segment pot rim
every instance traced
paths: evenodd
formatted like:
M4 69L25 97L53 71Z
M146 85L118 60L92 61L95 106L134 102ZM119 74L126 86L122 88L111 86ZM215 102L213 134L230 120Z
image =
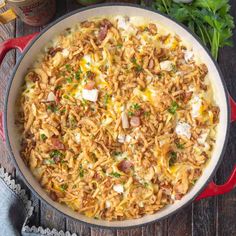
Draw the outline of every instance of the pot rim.
M62 214L64 218L69 218L85 224L90 227L105 229L110 229L114 230L121 229L127 229L141 227L157 222L173 215L185 207L191 204L194 200L207 186L207 185L214 176L222 161L226 148L229 136L230 122L230 115L231 115L229 98L227 89L225 81L222 73L219 66L212 56L209 50L191 30L181 23L177 22L176 20L169 16L153 9L136 4L126 3L105 3L101 4L97 4L90 6L80 8L70 12L60 17L51 23L46 27L34 38L30 42L24 50L17 61L16 65L14 67L13 72L10 77L10 81L8 82L4 104L4 131L6 139L7 148L14 163L24 181L29 188L39 199L45 203L51 208ZM34 43L37 43L37 41L44 33L50 29L56 24L73 15L87 10L92 9L103 7L108 7L110 6L118 6L138 8L143 10L150 11L163 16L174 22L184 29L195 38L205 51L213 62L216 69L219 75L221 82L223 86L224 96L226 100L227 104L227 108L228 118L227 124L226 133L223 146L217 163L214 169L209 177L194 196L190 199L183 205L177 208L172 212L166 215L154 220L140 224L128 226L109 226L99 225L87 222L73 217L68 215L51 204L38 193L36 191L32 185L28 182L20 168L15 158L10 144L7 127L7 108L9 95L13 79L22 60ZM119 222L122 224L122 221Z

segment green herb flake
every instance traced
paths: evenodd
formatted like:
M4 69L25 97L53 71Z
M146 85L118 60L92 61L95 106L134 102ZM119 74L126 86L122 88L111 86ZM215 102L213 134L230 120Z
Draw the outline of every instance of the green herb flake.
M82 179L84 176L84 170L82 166L82 164L80 164L79 171L79 175Z
M56 86L55 89L56 91L61 89L63 87L60 85Z
M182 143L183 144L179 143L176 143L176 147L179 149L184 149L184 144Z
M149 111L145 111L144 114L145 117L149 117L151 114L151 112Z
M111 154L114 156L118 156L122 154L123 153L119 151L115 151Z
M131 111L128 111L128 116L133 116L135 114Z
M118 43L117 45L117 49L118 47L119 49L123 47L124 46L120 43Z
M172 150L169 154L169 165L170 167L174 165L177 159L177 153L173 151Z
M68 72L70 72L72 70L71 65L67 64L66 63L65 67Z
M47 110L51 110L49 111L54 112L58 111L58 109L56 105L48 105L47 108Z
M41 140L45 141L47 138L48 137L44 134L41 134L40 136Z
M69 83L72 83L73 80L72 77L69 77L65 80Z
M79 69L77 72L76 71L74 76L77 81L80 80L81 72L82 74L81 68L79 68Z
M132 108L135 110L139 110L141 108L139 104L136 103L132 105Z
M67 190L68 186L68 184L62 184L60 187L61 191L63 191L63 192Z
M106 93L104 96L104 105L107 106L110 96L110 95Z
M141 72L143 70L142 66L138 64L136 59L134 58L132 58L131 61L134 65L135 66L135 70L138 72Z
M52 158L56 157L60 157L60 158L64 156L63 153L58 150L54 150L50 152L49 156Z
M117 172L113 172L109 175L116 177L114 178L119 178L121 175Z
M174 115L179 107L180 106L176 103L178 102L173 101L171 105L168 109L168 112L172 114L173 115Z

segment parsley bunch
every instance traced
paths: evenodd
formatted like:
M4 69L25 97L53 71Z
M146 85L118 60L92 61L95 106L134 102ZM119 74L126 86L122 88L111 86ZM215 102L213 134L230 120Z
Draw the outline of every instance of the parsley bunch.
M209 48L213 57L217 60L219 48L226 46L232 46L232 40L231 42L232 32L233 27L234 29L234 24L233 17L229 14L230 6L227 0L194 0L190 3L187 4L174 2L173 0L154 0L153 8L161 12L169 15L190 28L190 30L199 36L205 46L209 47Z

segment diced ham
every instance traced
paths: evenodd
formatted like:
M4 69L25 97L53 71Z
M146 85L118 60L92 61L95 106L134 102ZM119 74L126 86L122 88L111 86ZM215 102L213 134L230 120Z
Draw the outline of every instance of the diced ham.
M95 86L95 82L94 81L90 81L85 85L85 89L90 90L92 90Z
M108 26L106 25L102 27L101 28L98 34L98 39L101 41L103 41L106 37L108 30Z
M127 174L130 170L130 169L133 165L133 163L127 160L122 160L117 166L118 169L123 172Z
M52 137L51 139L52 145L53 145L55 149L64 150L65 148L64 144L57 138Z
M136 116L132 116L134 117L131 117L130 121L130 125L134 127L136 127L140 126L141 123L140 118L141 117Z

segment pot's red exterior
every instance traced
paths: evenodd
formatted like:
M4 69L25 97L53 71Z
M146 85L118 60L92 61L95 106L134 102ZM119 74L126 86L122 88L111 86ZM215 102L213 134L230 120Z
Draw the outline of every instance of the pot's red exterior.
M196 199L196 200L200 200L200 199L209 197L219 195L226 193L230 191L235 187L236 187L236 165L235 165L231 175L230 176L226 183L222 185L216 185L213 181L209 183L207 187L204 190ZM2 61L9 50L17 48L18 49L22 52L27 45L38 33L34 33L36 34L33 34L22 37L7 40L1 44L0 45L0 66L2 62ZM231 117L231 122L232 122L236 121L236 102L230 96ZM3 140L5 140L5 136L3 130L3 117L1 112L0 115L0 136L1 136Z

